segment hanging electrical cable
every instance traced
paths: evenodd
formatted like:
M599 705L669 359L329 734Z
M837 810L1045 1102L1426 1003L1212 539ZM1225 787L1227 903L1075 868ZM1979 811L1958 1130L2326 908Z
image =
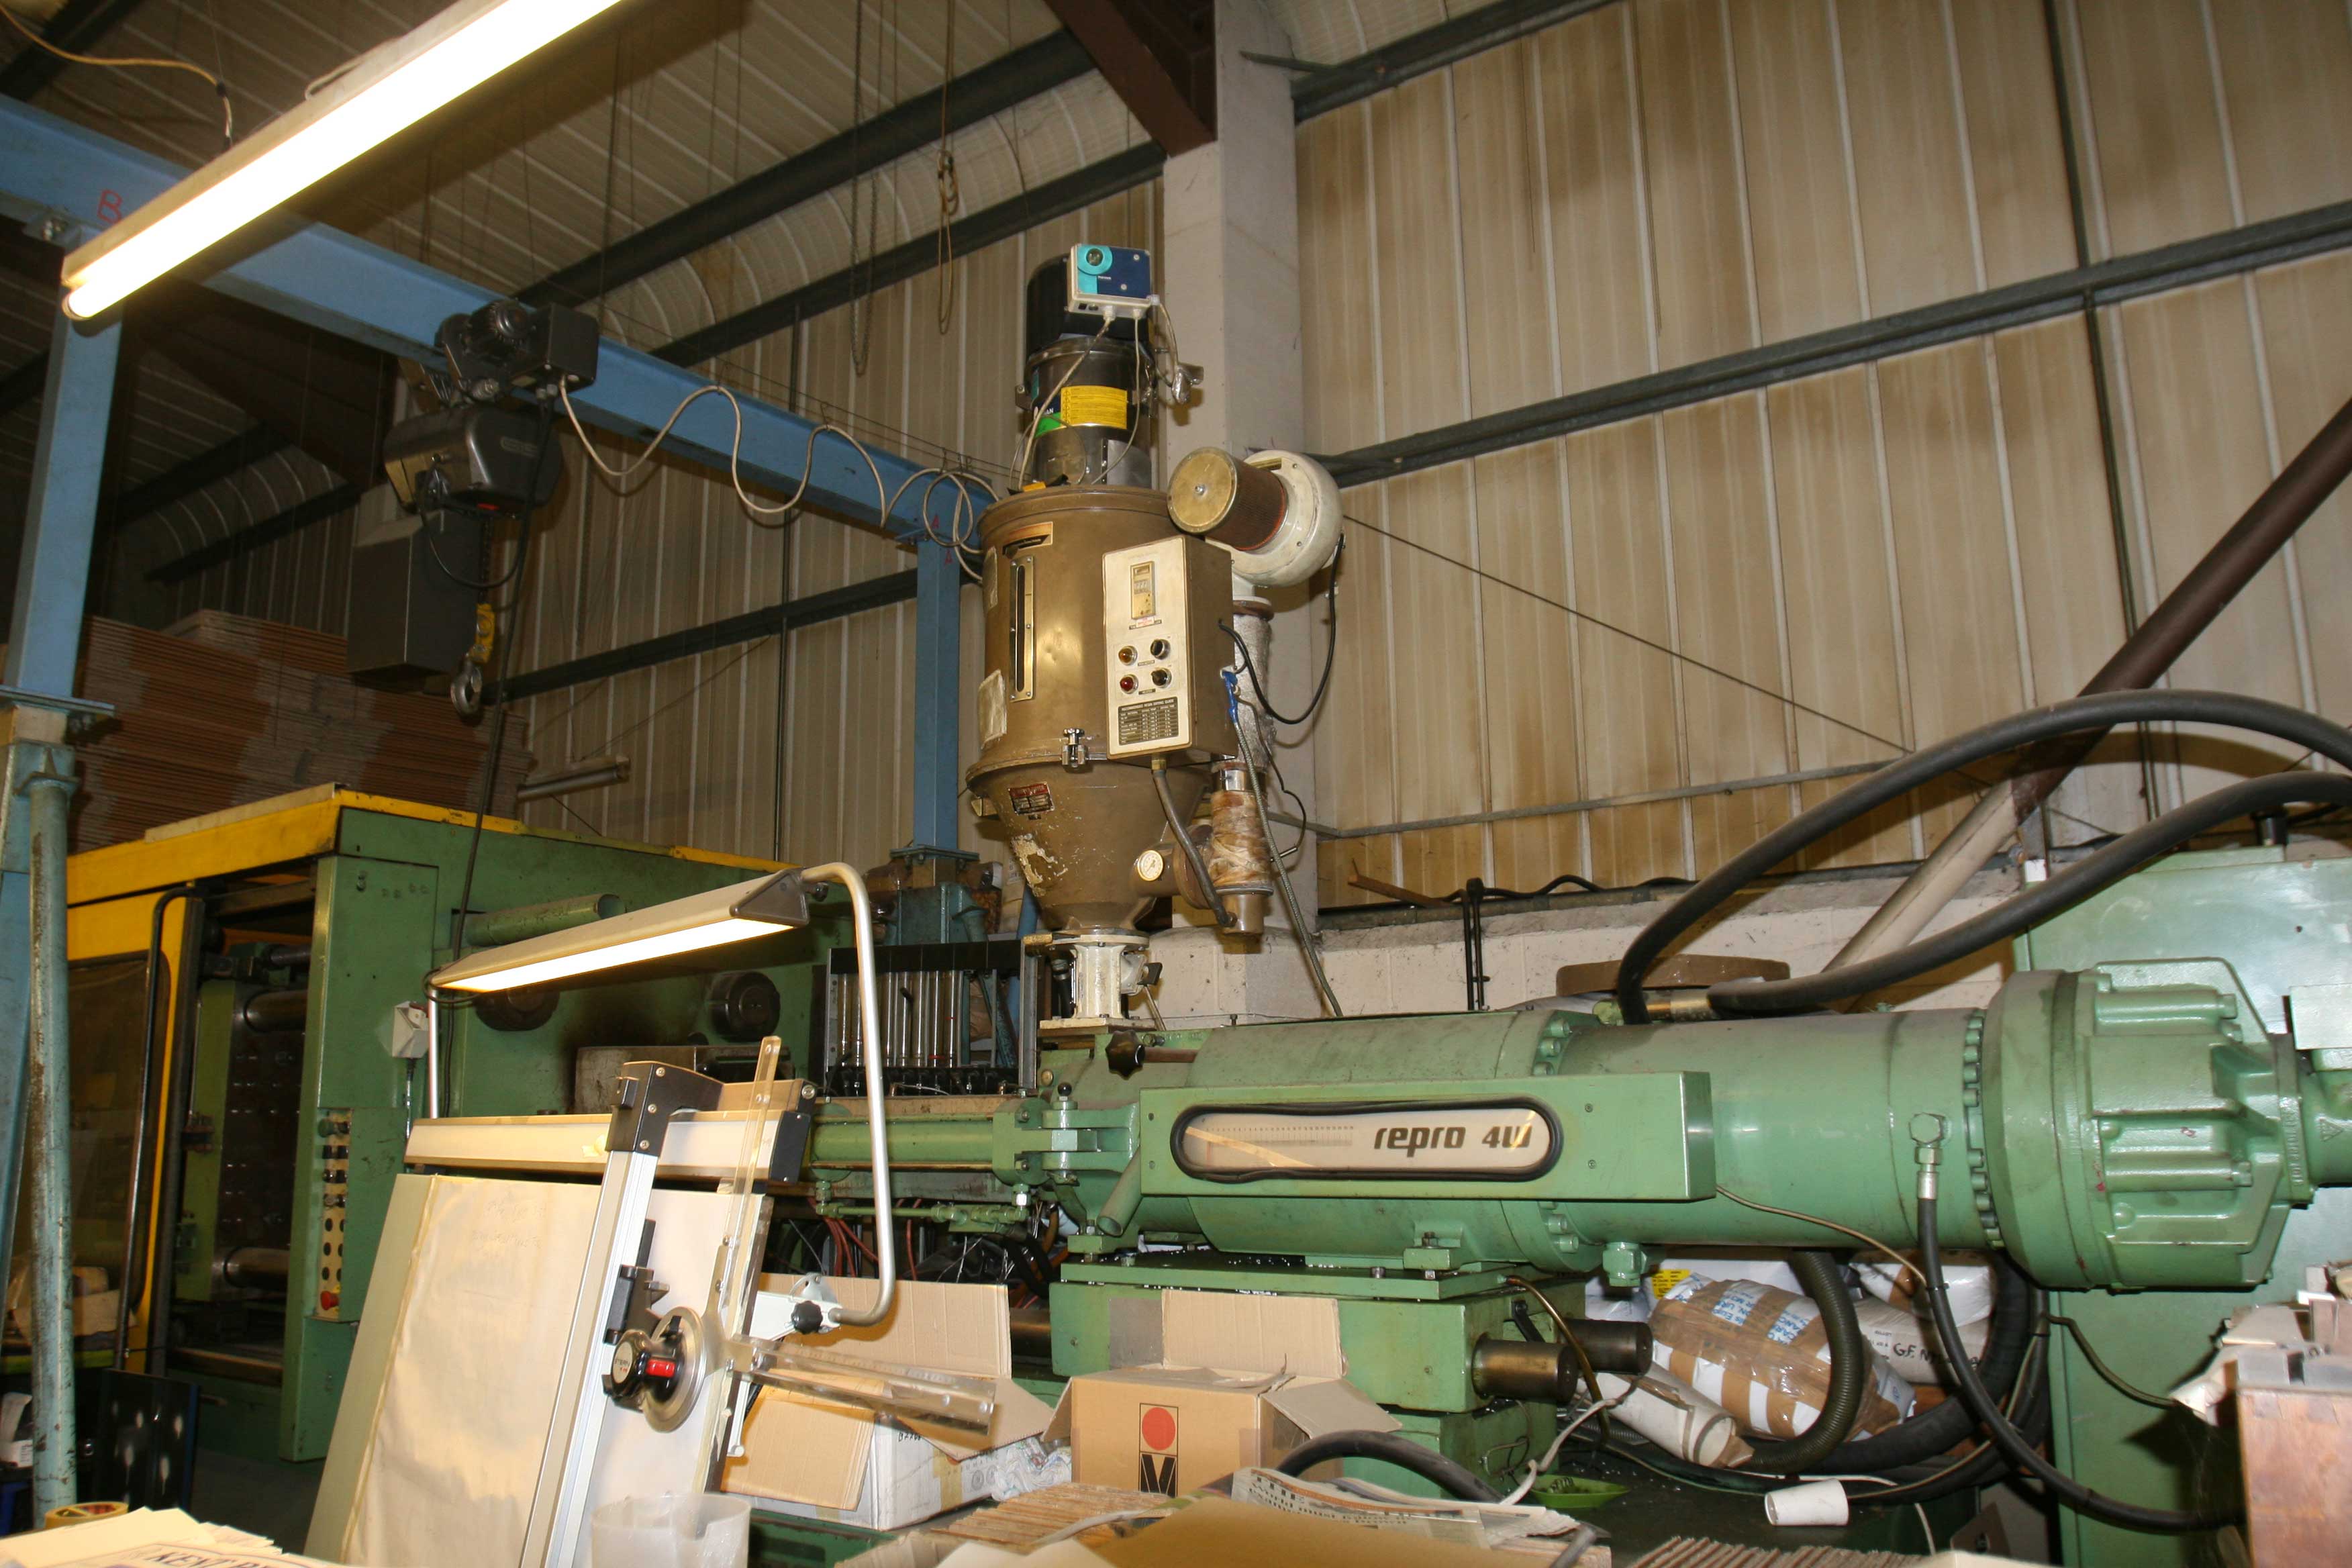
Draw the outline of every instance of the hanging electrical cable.
M1265 690L1248 647L1231 625L1220 621L1219 626L1234 645L1259 710L1274 721L1291 727L1301 727L1311 721L1324 702L1336 664L1336 651L1339 619L1338 593L1340 568L1348 543L1345 532L1340 533L1328 571L1329 575L1325 593L1327 610L1327 646L1323 669L1307 708L1296 718L1276 710Z
M939 195L935 277L938 332L943 337L951 329L955 308L956 262L950 225L961 205L960 186L955 158L950 144L950 95L954 71L957 19L961 0L950 0L946 8L946 35L940 98L940 125L934 174Z
M225 147L235 142L235 120L229 88L222 77L187 61L166 58L91 56L68 50L49 42L8 6L0 4L0 16L34 47L69 63L117 69L163 69L192 74L209 83L217 98L222 114L222 135Z

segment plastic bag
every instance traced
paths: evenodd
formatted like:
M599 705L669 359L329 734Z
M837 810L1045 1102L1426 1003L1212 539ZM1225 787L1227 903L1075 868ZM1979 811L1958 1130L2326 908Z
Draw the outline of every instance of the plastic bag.
M1981 1264L1957 1263L1947 1258L1944 1273L1956 1324L1965 1326L1983 1321L1991 1315L1993 1296L1990 1268ZM1904 1310L1914 1306L1918 1286L1906 1271L1884 1257L1854 1258L1853 1266L1864 1289L1879 1300Z
M1935 1349L1934 1329L1923 1313L1872 1299L1856 1303L1856 1313L1864 1333L1876 1353L1885 1358L1899 1375L1915 1385L1935 1385L1943 1382L1940 1353ZM1981 1320L1958 1326L1960 1338L1972 1360L1981 1358L1990 1321Z
M1720 1405L1749 1434L1776 1438L1794 1437L1818 1419L1831 1379L1830 1350L1819 1307L1807 1298L1752 1281L1716 1281L1693 1275L1660 1301L1651 1320L1654 1364ZM1868 1384L1853 1432L1858 1436L1884 1430L1908 1415L1916 1402L1915 1391L1876 1352L1869 1352Z

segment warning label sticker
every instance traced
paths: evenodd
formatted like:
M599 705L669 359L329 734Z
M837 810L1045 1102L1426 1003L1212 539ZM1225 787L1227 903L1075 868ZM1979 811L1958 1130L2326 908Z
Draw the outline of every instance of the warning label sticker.
M1050 813L1054 808L1054 800L1049 784L1043 782L1013 784L1008 791L1010 804L1015 812L1027 817L1037 817Z
M1059 414L1063 423L1071 426L1111 426L1123 429L1129 426L1129 394L1124 387L1073 385L1064 388L1059 399Z

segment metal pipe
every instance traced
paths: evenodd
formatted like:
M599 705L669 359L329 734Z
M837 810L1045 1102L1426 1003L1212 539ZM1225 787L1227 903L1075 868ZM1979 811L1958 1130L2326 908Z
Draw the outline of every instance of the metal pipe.
M1013 1354L1017 1358L1038 1361L1049 1361L1052 1354L1052 1331L1049 1307L1042 1305L1012 1309L1010 1316L1010 1337Z
M164 912L172 903L194 896L197 884L191 883L159 893L152 909L149 941L146 952L141 1079L131 1142L132 1173L126 1206L125 1235L115 1331L113 1364L118 1371L127 1366L129 1327L138 1295L132 1281L142 1273L141 1214L148 1189L142 1175L150 1125L150 1107L155 1096L158 1063L157 996ZM168 1101L168 1080L164 1086Z
M77 1501L69 1118L71 1101L67 930L67 867L71 779L46 771L26 782L30 834L30 989L26 1110L33 1283L30 1335L33 1354L34 1506L37 1517Z
M628 912L625 900L610 893L588 893L531 905L510 908L463 918L459 949L499 946L572 929Z
M2352 402L2347 402L2284 467L2232 525L2084 686L2083 694L2145 688L2162 676L2352 472ZM1986 792L1962 824L1951 832L1835 956L1829 967L1843 967L1905 946L1919 934L1966 882L2105 736L2099 731L2061 742L2040 770Z
M873 910L861 871L838 860L803 869L803 880L840 882L849 892L856 951L860 1014L865 1033L866 1094L874 1200L877 1215L892 1213L892 1184L880 1046ZM878 1290L874 1305L863 1311L843 1311L838 1321L841 1326L867 1326L885 1321L895 1306L898 1258L893 1226L886 1222L875 1226Z
M630 777L631 763L625 756L594 760L554 773L523 781L517 790L518 804L566 795L625 782Z
M1141 1202L1140 1178L1142 1157L1139 1152L1125 1165L1096 1218L1093 1229L1102 1235L1115 1237L1123 1235L1133 1220Z
M290 1275L289 1250L284 1247L238 1247L222 1254L215 1261L216 1274L226 1283L246 1287L283 1287Z
M308 991L302 988L285 988L257 992L247 997L238 1011L238 1019L246 1028L258 1033L292 1032L305 1029L308 1019Z
M426 1047L425 1054L425 1120L439 1119L441 1113L441 1041L440 1011L436 994L428 984L425 999L426 1021Z
M1505 1340L1489 1336L1480 1339L1473 1348L1471 1365L1473 1388L1482 1398L1504 1398L1566 1405L1574 1398L1582 1374L1573 1349L1564 1342Z

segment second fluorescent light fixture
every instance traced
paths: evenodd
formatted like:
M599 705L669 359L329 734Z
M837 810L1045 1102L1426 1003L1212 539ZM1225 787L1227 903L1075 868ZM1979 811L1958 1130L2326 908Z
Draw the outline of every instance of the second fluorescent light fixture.
M428 978L434 991L499 992L541 986L589 973L763 936L808 923L808 897L799 871L786 871L539 937L485 949L445 966Z
M415 30L359 58L340 79L68 255L64 264L65 311L79 320L97 316L147 283L298 195L315 183L513 63L619 3L615 0L461 0Z

